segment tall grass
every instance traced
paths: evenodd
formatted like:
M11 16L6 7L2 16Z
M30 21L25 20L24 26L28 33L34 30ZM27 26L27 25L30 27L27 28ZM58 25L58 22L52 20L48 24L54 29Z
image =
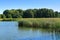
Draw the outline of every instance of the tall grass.
M60 28L60 18L23 18L23 19L19 21L19 26L22 27L27 27L40 28Z

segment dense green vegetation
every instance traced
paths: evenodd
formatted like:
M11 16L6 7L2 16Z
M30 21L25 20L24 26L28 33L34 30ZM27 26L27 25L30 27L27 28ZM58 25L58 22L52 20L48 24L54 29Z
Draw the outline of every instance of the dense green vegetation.
M4 14L0 14L0 18L53 18L60 17L60 12L52 10L53 9L42 8L40 9L26 9L28 10L16 9L6 10L2 13Z
M26 27L39 28L51 28L56 29L60 29L60 18L23 18L25 19L20 19L19 24L20 27Z

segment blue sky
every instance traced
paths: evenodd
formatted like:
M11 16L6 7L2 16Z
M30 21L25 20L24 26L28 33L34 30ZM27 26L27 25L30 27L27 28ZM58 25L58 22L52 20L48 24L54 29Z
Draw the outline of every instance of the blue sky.
M0 0L0 13L3 13L4 10L9 9L24 9L22 10L27 9L31 9L29 8L33 9L31 8L38 8L36 9L41 8L47 8L52 9L56 11L60 11L60 0Z

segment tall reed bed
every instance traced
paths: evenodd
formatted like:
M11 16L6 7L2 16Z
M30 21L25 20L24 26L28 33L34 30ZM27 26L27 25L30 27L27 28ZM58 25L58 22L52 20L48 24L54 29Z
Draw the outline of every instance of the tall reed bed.
M40 28L60 28L60 18L23 18L21 21L21 19L18 21L19 25L18 23L19 27L27 27Z

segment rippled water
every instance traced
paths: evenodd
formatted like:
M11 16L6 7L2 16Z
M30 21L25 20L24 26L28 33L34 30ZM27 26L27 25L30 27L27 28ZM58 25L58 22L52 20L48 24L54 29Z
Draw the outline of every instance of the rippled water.
M51 31L40 29L28 28L22 28L18 27L18 22L0 22L0 40L60 40L60 33L59 32Z

